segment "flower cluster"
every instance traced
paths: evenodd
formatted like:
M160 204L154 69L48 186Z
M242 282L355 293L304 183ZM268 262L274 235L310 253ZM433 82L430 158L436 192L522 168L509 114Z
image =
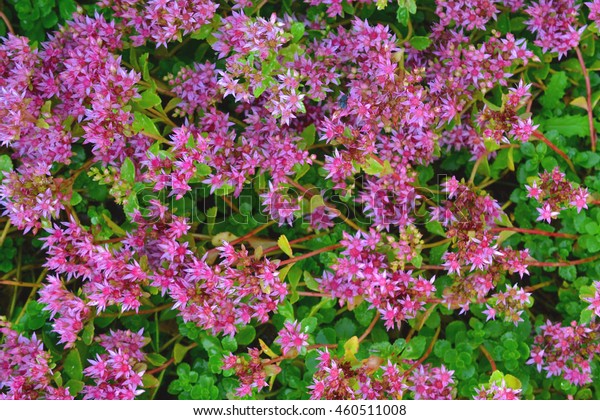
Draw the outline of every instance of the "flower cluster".
M268 385L267 378L280 372L281 370L276 364L268 364L266 360L260 359L261 351L254 348L249 348L247 355L239 356L231 354L224 358L222 369L226 370L231 369L235 369L235 374L240 382L240 386L236 390L236 395L242 397L252 395L253 390L259 391Z
M64 183L61 178L54 178L50 176L47 165L41 164L24 164L15 171L9 173L0 186L0 203L5 209L3 214L8 215L12 223L25 232L31 231L36 234L42 226L42 222L59 216L60 211L64 209L64 205L70 200L70 193L61 188Z
M44 350L42 342L34 333L30 339L13 331L7 323L0 323L0 332L4 336L4 340L0 345L0 399L74 399L66 388L52 386L53 373L50 354Z
M271 184L269 184L269 189L261 195L267 214L280 225L286 224L293 225L294 213L300 210L298 200L291 197L281 187L276 188Z
M572 384L579 386L592 382L591 362L595 355L600 354L600 346L598 338L600 337L600 325L593 323L586 326L573 321L570 325L563 327L558 323L547 322L540 329L540 334L535 337L533 346L531 350L531 357L526 363L535 365L538 371L545 370L548 377L555 376L561 376Z
M100 14L92 18L76 14L71 22L42 46L41 50L32 50L26 39L10 35L0 48L0 101L3 105L1 144L10 145L21 162L17 170L4 179L0 193L0 202L15 225L24 230L39 230L43 221L56 217L70 199L73 179L54 177L54 165L71 163L73 143L80 140L92 146L93 160L109 164L118 164L127 156L140 156L150 145L147 136L132 133L133 114L126 106L138 94L134 86L140 79L134 71L126 71L121 65L121 59L112 53L123 45L114 23L108 23ZM73 136L72 132L78 132L80 137Z
M143 293L142 286L148 285L148 277L137 261L133 259L131 248L110 249L105 245L96 245L92 234L84 230L74 219L47 230L49 234L44 240L44 247L48 252L47 268L68 278L80 278L84 280L82 289L87 305L96 307L98 312L105 311L108 306L115 305L119 306L122 311L139 309ZM49 285L43 290L49 302L53 293L60 293L60 283L52 280ZM61 320L64 314L74 311L63 308L62 303L58 312L61 316L54 328L63 323ZM77 331L62 331L61 335L65 334L73 339L72 333L77 334ZM81 315L87 313L87 309L81 308ZM74 322L71 327L80 326L80 322ZM50 310L56 312L51 305Z
M401 397L405 386L402 382L403 376L399 374L395 365L389 365L381 380L371 377L368 366L361 366L354 370L349 362L333 356L326 350L319 353L317 370L313 377L313 384L308 387L312 399L342 400L365 399L380 399L394 397Z
M597 26L600 26L600 1L596 0L584 4L589 7L589 19L595 22Z
M56 319L53 325L53 331L60 335L59 343L65 343L65 348L73 347L79 333L84 327L84 323L89 317L90 313L90 309L82 299L76 296L65 288L64 284L58 276L48 276L48 282L40 291L40 297L39 302L46 304L45 310L51 311L51 319Z
M524 311L524 309L531 306L532 302L530 298L531 293L527 293L524 289L514 285L513 287L507 286L507 290L504 292L499 292L492 294L487 304L487 309L482 312L487 316L487 320L494 319L498 316L501 316L505 322L512 322L516 325L523 320L521 316Z
M469 30L478 29L485 30L486 23L490 20L496 20L498 11L495 0L436 0L436 13L440 19L440 25L449 26L453 22L459 27Z
M589 296L581 296L584 301L590 303L587 309L592 311L595 316L600 316L600 281L594 281L592 286L593 290L592 294Z
M354 236L344 233L344 237L340 243L345 247L336 263L332 265L333 273L326 271L320 281L320 286L322 290L339 299L340 304L349 303L353 306L358 298L363 298L379 311L388 329L398 326L405 320L415 318L419 312L423 310L428 300L435 292L434 278L429 280L419 276L413 276L412 271L392 270L387 260L387 256L383 251L384 244L381 234L373 230L369 233L359 232Z
M154 42L157 47L162 46L166 47L167 43L177 40L181 41L182 36L198 30L204 25L210 23L219 5L209 0L186 0L168 1L152 0L147 2L143 1L119 0L101 0L99 6L112 9L115 17L121 19L121 30L125 32L131 29L135 31L130 37L134 46L142 46L148 41Z
M479 388L475 388L475 394L473 399L478 400L519 400L522 389L514 389L507 386L506 382L503 378L499 383L493 382L488 385L483 385Z
M283 354L286 355L294 351L300 354L304 348L305 349L308 344L309 334L302 332L302 326L297 321L291 322L287 321L285 324L283 329L279 331L278 338L274 341L281 345Z
M519 273L520 277L528 273L526 261L529 255L527 250L517 251L506 248L499 249L496 236L491 229L501 217L502 213L499 204L488 195L479 193L453 177L442 184L449 198L441 206L431 209L432 220L439 221L443 226L447 226L446 236L455 240L454 249L445 253L443 265L449 273L463 278L444 291L443 300L449 307L460 307L463 312L468 310L472 300L483 303L485 297L500 281L504 272Z
M437 400L447 400L455 398L455 392L453 375L454 371L450 371L443 365L437 368L428 364L421 365L412 372L409 378L409 384L408 389L413 392L414 399Z
M536 38L535 45L541 47L544 52L549 51L554 53L558 53L559 58L565 55L572 49L578 46L581 34L586 27L577 28L577 17L579 5L573 0L541 0L532 4L524 10L531 17L526 23L531 31L536 34Z
M515 138L522 142L528 141L530 137L537 127L533 123L530 117L519 117L518 111L530 97L530 85L524 85L521 80L518 86L509 89L504 105L501 109L492 109L487 104L480 114L477 119L481 134L484 140L492 140L499 144L502 142L509 143L509 138Z
M180 70L175 76L170 75L168 82L173 93L181 100L178 104L179 114L191 116L198 111L208 109L218 102L220 98L217 82L217 75L215 65L209 62L203 64L199 63L195 63L193 68L185 67Z
M596 211L582 212L595 202L596 139L586 116L573 106L585 107L593 130L594 47L600 22L600 0L588 0L589 18L576 0L436 0L427 5L411 0L305 0L296 4L245 0L102 0L80 8L40 44L11 32L0 42L0 267L6 275L0 287L15 287L8 318L17 320L12 328L0 320L0 399L133 399L157 382L169 392L196 397L217 381L215 361L223 360L224 375L239 378L236 397L253 397L271 385L280 397L355 399L446 399L471 396L484 368L499 366L517 374L543 370L549 379L520 381L496 370L487 384L476 387L474 399L532 398L535 386L545 391L563 379L576 387L593 383L594 357L600 354L600 281L594 281ZM531 292L548 293L550 282L538 277L529 287L515 283L548 273L529 266L562 268L551 275L562 280L556 313L581 320L566 326L548 321L533 340L529 367L516 365L521 351L499 352L504 340L531 342L527 329L540 314ZM543 159L524 163L531 135L552 146ZM524 179L528 197L538 201L538 217L516 202ZM577 209L577 223L559 228L559 213L568 208ZM209 396L232 397L228 380L207 390ZM535 242L527 234L541 236L544 243L533 262L526 247ZM141 328L151 326L157 353L146 356L142 349L150 340ZM172 387L151 376L160 370L168 379L175 370L181 379ZM590 134L592 152L583 154L575 137ZM199 360L187 369L172 369L181 356ZM290 260L281 259L287 236L295 249ZM554 168L558 154L570 167L569 176ZM582 70L573 80L562 77L574 64ZM556 146L541 134L554 128L558 133ZM291 370L305 362L296 387ZM261 346L230 354L241 343ZM532 229L536 219L557 229ZM452 318L472 309L467 323ZM39 275L39 284L28 284L24 275ZM266 339L282 350L278 356L265 343ZM547 124L564 116L569 125ZM40 293L17 293L28 285ZM239 216L255 218L244 227ZM536 178L538 162L547 170ZM578 60L559 60L576 52ZM414 326L406 335L402 323ZM146 361L157 368L146 372Z
M455 395L453 371L447 370L445 366L435 367L428 365L414 365L409 368L410 372L403 373L398 366L390 361L384 366L382 360L372 357L359 367L353 368L350 362L333 356L327 351L322 351L318 358L319 362L313 384L309 387L312 399L335 399L339 400L362 399L400 399L406 391L410 391L414 399L422 399L439 400L452 399ZM381 375L374 374L383 371Z
M578 213L583 209L587 209L588 192L586 188L576 187L565 178L565 174L561 172L559 168L555 168L550 172L546 171L539 175L539 180L534 182L530 185L526 185L527 196L543 204L537 210L539 213L537 220L551 223L553 219L556 219L560 212L568 207L575 207Z
M142 386L142 377L144 373L144 366L142 362L146 354L140 349L147 343L142 330L138 332L120 331L111 331L110 335L100 335L97 340L107 353L97 354L95 359L89 360L90 364L84 371L85 375L94 381L94 385L86 385L83 390L84 399L115 400L130 400L143 393Z

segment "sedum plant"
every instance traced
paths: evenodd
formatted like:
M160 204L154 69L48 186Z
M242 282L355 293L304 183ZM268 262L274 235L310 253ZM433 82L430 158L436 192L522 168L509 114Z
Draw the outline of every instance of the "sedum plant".
M356 1L352 0L258 1L247 0L105 1L83 5L61 0L45 8L38 1L12 0L1 16L0 62L0 399L594 399L600 397L600 264L600 156L597 151L598 33L600 2L497 0Z

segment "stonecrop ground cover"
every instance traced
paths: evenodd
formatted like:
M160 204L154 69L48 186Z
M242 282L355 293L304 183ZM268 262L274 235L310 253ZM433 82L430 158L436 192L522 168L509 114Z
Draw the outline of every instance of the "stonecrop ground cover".
M95 4L70 0L10 0L0 3L0 273L0 399L599 399L600 391L600 157L596 150L600 93L600 1L548 0L295 0L103 0Z

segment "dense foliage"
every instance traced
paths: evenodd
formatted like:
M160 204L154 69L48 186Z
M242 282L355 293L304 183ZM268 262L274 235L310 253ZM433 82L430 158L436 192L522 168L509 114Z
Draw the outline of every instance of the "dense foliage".
M78 4L71 0L12 0L0 3L0 207L0 397L22 399L220 399L224 398L333 399L591 399L600 397L600 186L597 142L600 54L594 50L599 38L600 1L582 3L571 0L304 0L103 0L96 4Z

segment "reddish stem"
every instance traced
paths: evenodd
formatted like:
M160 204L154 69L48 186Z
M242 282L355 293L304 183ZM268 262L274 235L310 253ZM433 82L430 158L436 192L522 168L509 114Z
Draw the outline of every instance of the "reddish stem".
M279 262L279 267L312 257L313 256L329 251L341 248L343 246L340 244L334 244L308 253Z
M592 102L592 93L590 80L588 72L584 61L583 56L579 47L575 47L575 49L585 82L586 88L586 98L587 106L588 122L590 131L591 145L591 149L594 153L596 150L596 131L594 125L594 120Z
M556 232L550 232L537 229L529 229L513 227L496 227L496 228L489 229L493 232L510 231L521 233L526 233L551 237L556 237L572 239L577 239L578 235Z
M482 345L479 346L481 347L479 347L481 351L487 359L490 364L492 369L492 373L497 370L496 364L488 350Z
M550 285L554 284L554 281L553 280L549 280L549 281L544 282L534 285L526 287L525 290L527 292L531 292L545 287Z
M299 291L297 292L299 296L319 297L325 298L329 298L331 296L317 292L309 292L303 291Z
M336 215L342 219L348 225L358 231L366 231L354 222L348 218L338 209L334 206L327 203L323 198L323 202L327 208L336 213ZM305 194L309 200L316 195L310 191L302 185L286 176L286 181L291 185Z
M527 266L546 267L560 267L578 265L587 263L595 260L600 258L600 254L596 255L582 259L570 261L548 262L532 261L527 262Z
M5 285L17 286L24 287L37 288L41 287L41 285L34 283L21 282L17 281L5 280L0 280L0 284Z
M439 325L434 336L431 342L423 356L416 361L411 367L404 372L403 377L405 378L415 369L419 366L428 358L431 353L439 335L441 330L441 326L440 328Z
M171 308L174 304L170 303L166 304L153 308L144 310L136 311L131 311L120 313L101 313L96 316L102 318L111 317L117 317L128 316L141 315L150 314Z
M146 372L146 373L150 375L154 375L156 373L160 372L164 370L174 362L174 358L170 358L169 360L162 365Z
M299 238L289 241L290 246L291 245L296 244L310 240L318 236L317 234L312 234L314 235L309 235L305 237ZM279 246L275 246L267 248L263 252L263 254L266 254L270 252L276 251L280 249Z
M361 343L371 332L375 326L380 317L380 313L378 311L375 316L363 334L358 338L359 343Z
M240 211L238 207L227 197L225 196L223 196L221 197L230 208L237 213L241 212Z
M562 157L567 163L571 170L575 173L576 173L575 167L567 155L549 140L540 132L536 130L536 131L533 132L533 136L545 143L545 144Z
M14 29L11 24L9 20L5 14L1 11L0 12L0 17L5 23L10 34L14 35L15 34Z
M316 345L311 345L307 347L308 350L322 348L334 349L338 347L338 345L336 344L314 344Z

